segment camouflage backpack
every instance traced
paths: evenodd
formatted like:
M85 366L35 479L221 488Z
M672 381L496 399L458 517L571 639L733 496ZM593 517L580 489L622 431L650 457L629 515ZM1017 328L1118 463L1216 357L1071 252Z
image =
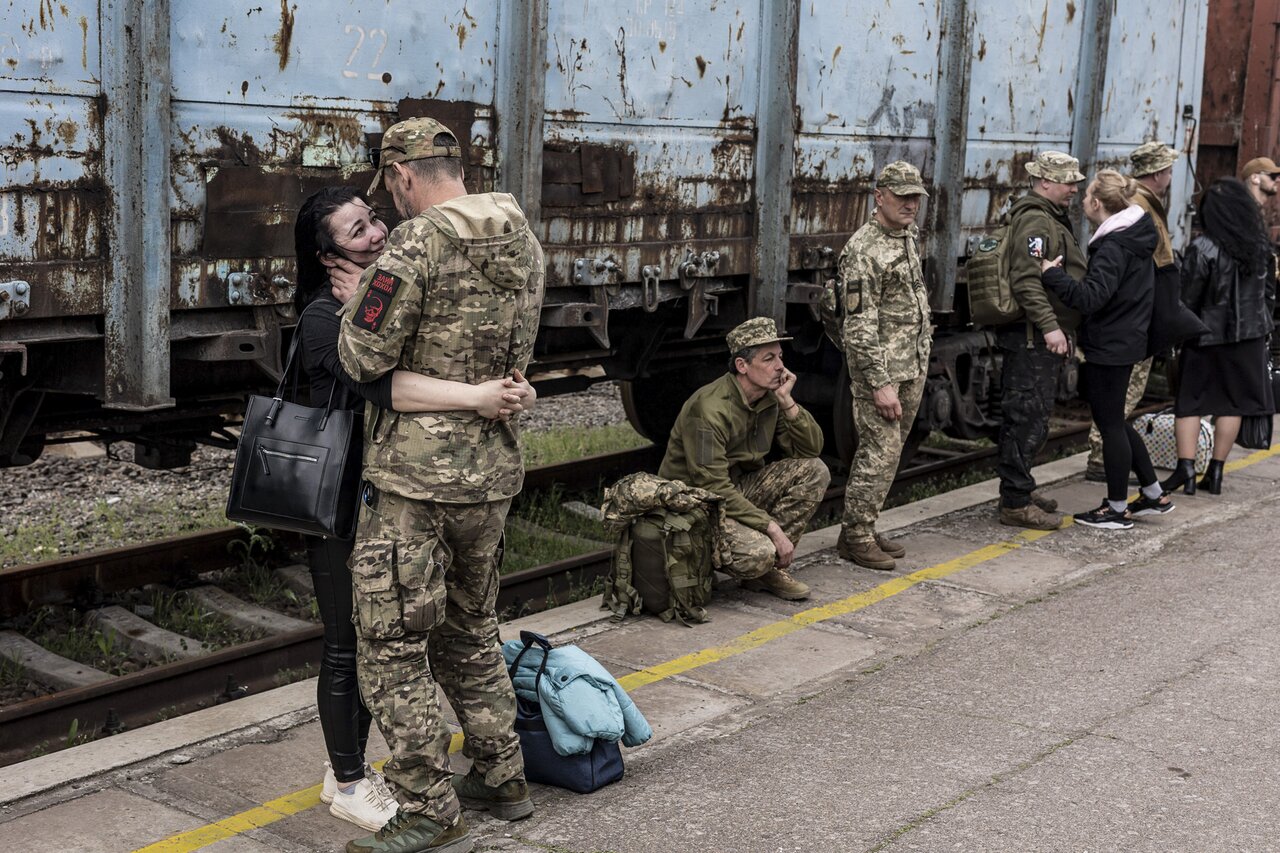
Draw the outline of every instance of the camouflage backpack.
M974 253L965 264L971 322L982 325L1001 325L1013 322L1025 316L1023 310L1015 300L1012 291L1009 270L1009 253L1007 248L1009 225L1007 219L1000 227L980 241Z
M709 491L643 473L629 475L605 491L603 508L606 531L617 537L612 568L607 579L602 604L619 619L630 614L652 612L665 621L676 619L685 624L709 621L704 608L711 596L713 568L727 563L727 545L720 536L721 498Z

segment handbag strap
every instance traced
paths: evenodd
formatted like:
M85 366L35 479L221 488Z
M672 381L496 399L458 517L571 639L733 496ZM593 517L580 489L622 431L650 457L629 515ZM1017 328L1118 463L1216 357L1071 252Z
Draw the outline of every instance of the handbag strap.
M521 660L526 652L535 645L539 646L545 651L536 677L534 690L535 696L539 695L540 681L545 672L549 652L552 648L552 643L544 636L534 631L520 631L520 638L523 642L524 646L513 661L508 670L509 676L514 681L515 672Z
M302 337L301 331L303 318L316 304L319 300L313 300L300 314L291 340L284 367L266 421L269 426L274 426L276 420L284 399L284 388L292 371L293 378L290 399L296 402L298 391L298 375L301 371L296 368L296 356ZM322 417L318 425L318 430L323 431L334 408L335 396L339 383L336 378L331 386L329 397Z

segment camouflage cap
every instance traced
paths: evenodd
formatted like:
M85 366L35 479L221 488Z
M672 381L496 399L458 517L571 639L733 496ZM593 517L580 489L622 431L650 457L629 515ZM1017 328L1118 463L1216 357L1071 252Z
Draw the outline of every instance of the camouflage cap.
M372 194L380 183L383 171L390 164L434 157L462 157L462 148L457 145L435 145L435 137L440 134L455 135L438 120L426 117L415 117L398 122L385 131L379 147L370 152L376 170L367 193Z
M877 176L876 184L877 188L886 189L896 195L902 196L911 195L921 195L928 197L921 174L917 168L907 162L899 160L886 165Z
M1247 180L1255 174L1264 173L1274 177L1280 173L1280 169L1272 159L1267 157L1259 157L1249 161L1245 165L1242 171L1242 179Z
M1080 171L1080 165L1077 159L1066 153L1057 151L1045 151L1040 153L1030 162L1025 165L1026 170L1031 176L1058 183L1076 183L1086 180L1086 176Z
M726 337L728 348L731 353L736 353L746 348L776 342L792 340L792 338L779 335L775 321L768 317L755 317L740 324L729 332Z
M1131 173L1135 178L1157 173L1171 166L1180 156L1178 151L1156 140L1151 140L1140 145L1130 153L1129 158L1132 165Z

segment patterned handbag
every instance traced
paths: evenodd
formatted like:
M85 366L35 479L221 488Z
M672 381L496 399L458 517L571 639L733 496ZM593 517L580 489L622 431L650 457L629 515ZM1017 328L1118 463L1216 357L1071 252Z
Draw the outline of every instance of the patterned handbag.
M1134 428L1146 446L1153 465L1158 468L1175 469L1178 458L1174 430L1175 416L1171 409L1157 413L1141 415L1133 421ZM1212 451L1214 439L1213 425L1205 418L1201 419L1195 458L1195 469L1197 474L1203 473L1207 468Z

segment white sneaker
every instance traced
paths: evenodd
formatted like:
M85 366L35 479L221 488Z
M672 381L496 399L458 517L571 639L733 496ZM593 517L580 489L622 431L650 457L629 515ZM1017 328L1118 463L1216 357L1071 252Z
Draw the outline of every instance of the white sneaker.
M366 767L367 776L356 783L350 794L345 794L336 788L330 807L330 814L373 832L380 830L398 811L399 805L388 789L381 775Z
M323 781L322 790L320 796L321 802L325 804L331 804L338 789L336 777L330 763L326 761L325 764L326 770Z

